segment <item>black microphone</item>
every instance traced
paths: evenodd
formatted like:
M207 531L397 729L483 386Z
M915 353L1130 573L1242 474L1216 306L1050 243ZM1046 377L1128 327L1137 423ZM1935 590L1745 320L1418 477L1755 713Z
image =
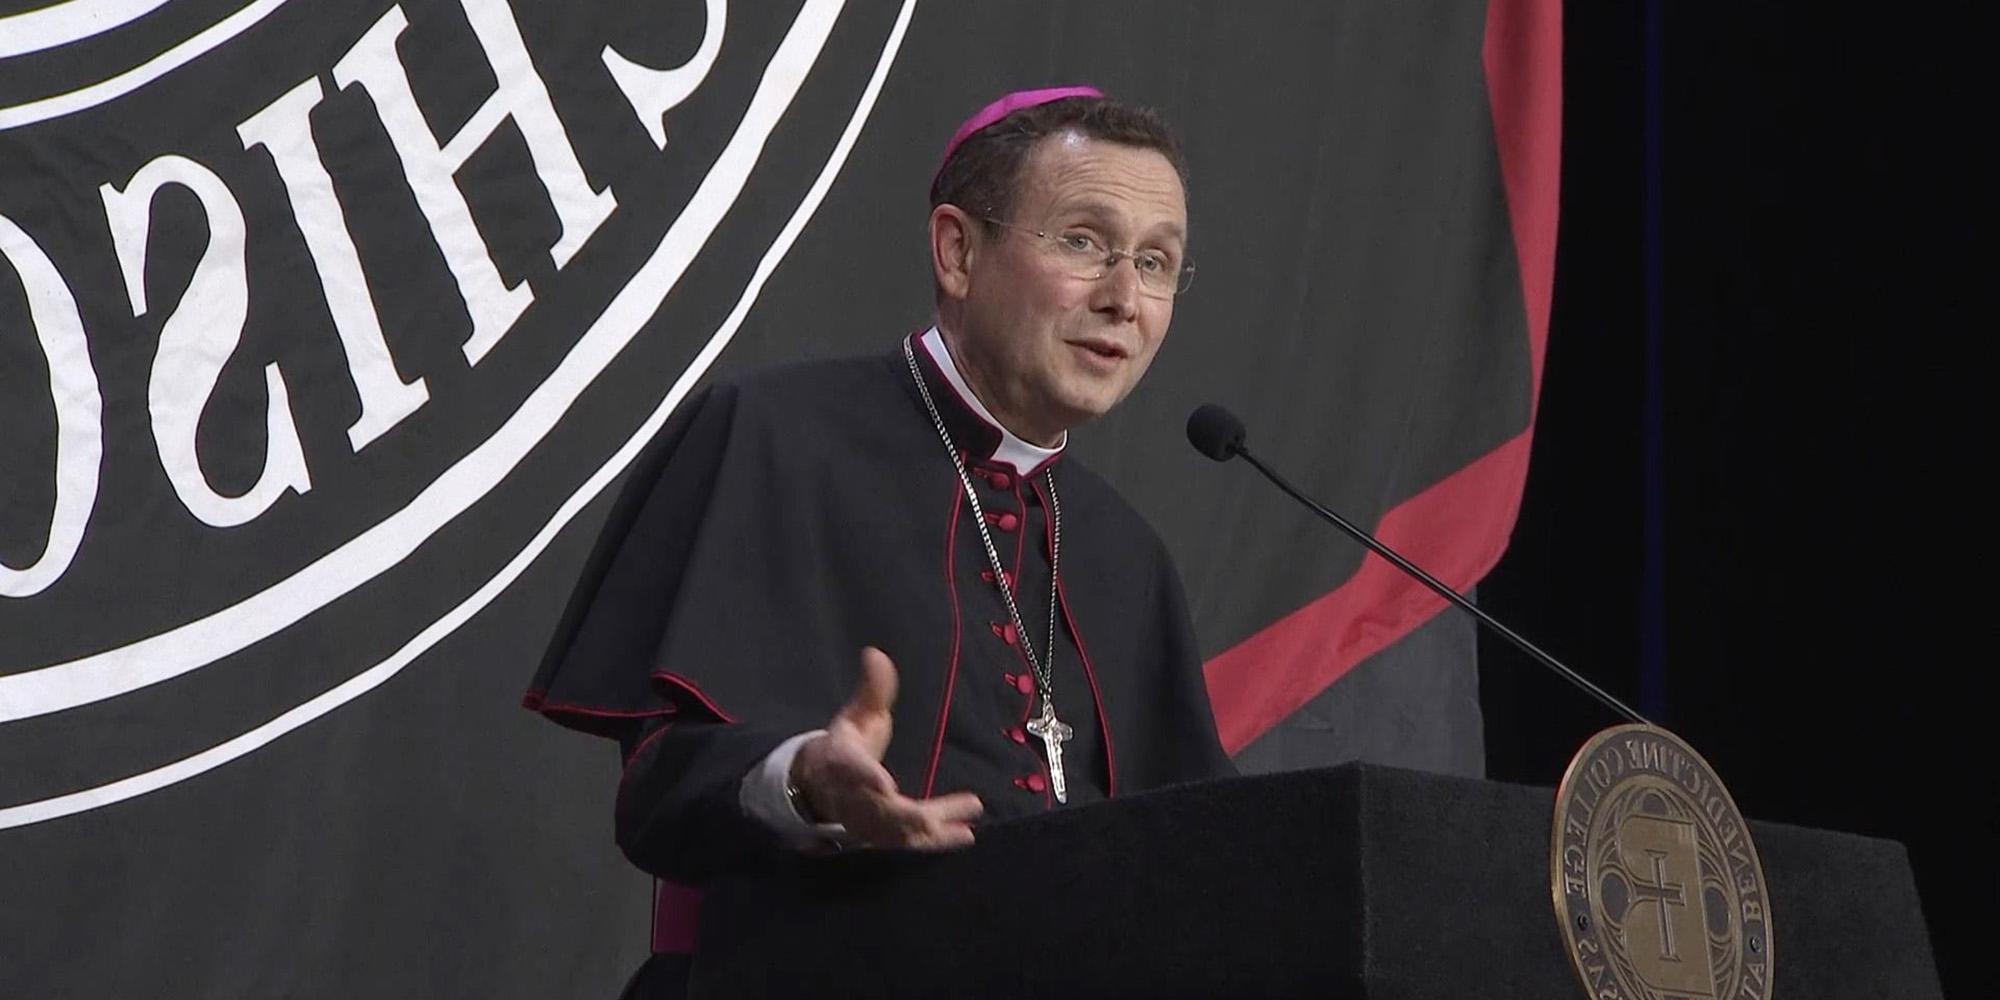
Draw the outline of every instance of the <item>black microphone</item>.
M1189 442L1201 453L1221 463L1239 455L1288 494L1471 615L1537 660L1631 721L1645 725L1653 723L1490 616L1469 601L1356 526L1299 491L1250 452L1245 444L1246 431L1240 419L1223 407L1212 403L1199 406L1189 416L1186 429Z

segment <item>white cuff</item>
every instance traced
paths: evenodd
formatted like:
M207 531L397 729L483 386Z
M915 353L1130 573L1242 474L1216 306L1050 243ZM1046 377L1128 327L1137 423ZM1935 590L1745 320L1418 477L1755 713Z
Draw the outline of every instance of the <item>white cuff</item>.
M758 819L775 832L791 847L802 850L824 846L830 841L839 842L846 838L845 826L835 823L811 824L796 811L786 790L793 761L804 744L817 737L825 734L825 730L814 730L791 737L779 745L759 764L747 773L740 784L739 801L745 812Z

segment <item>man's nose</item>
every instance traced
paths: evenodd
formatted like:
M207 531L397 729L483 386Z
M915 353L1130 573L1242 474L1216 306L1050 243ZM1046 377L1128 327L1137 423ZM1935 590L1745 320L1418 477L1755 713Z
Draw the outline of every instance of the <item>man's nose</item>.
M1135 320L1139 306L1140 288L1138 271L1131 260L1118 257L1098 281L1093 294L1093 308L1110 315L1121 323Z

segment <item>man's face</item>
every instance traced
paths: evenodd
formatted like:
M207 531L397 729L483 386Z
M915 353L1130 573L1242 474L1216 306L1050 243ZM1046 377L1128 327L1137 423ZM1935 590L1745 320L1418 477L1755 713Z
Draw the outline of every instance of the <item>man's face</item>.
M1059 133L1043 140L1029 153L1009 223L1022 228L991 227L988 236L973 238L968 283L960 311L955 347L983 401L1018 434L1047 445L1063 431L1111 409L1134 388L1150 364L1170 325L1173 297L1148 293L1128 258L1095 280L1078 277L1076 257L1054 241L1088 236L1098 246L1137 252L1156 251L1176 262L1183 260L1187 225L1184 189L1170 161L1157 151L1097 141L1074 133ZM1055 239L1043 239L1021 229L1044 232Z

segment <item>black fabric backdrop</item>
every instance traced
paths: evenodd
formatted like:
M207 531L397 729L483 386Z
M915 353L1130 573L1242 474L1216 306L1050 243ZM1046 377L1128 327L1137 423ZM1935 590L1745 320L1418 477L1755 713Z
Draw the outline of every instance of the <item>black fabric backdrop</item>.
M597 996L611 993L644 951L648 883L609 844L614 753L520 710L519 698L622 464L697 379L780 359L877 350L929 320L922 197L945 137L976 106L1014 87L1085 81L1162 108L1189 143L1195 283L1150 378L1120 411L1077 434L1076 449L1160 527L1186 577L1226 737L1248 771L1367 759L1479 774L1480 726L1470 630L1400 584L1355 589L1363 554L1239 467L1215 468L1185 446L1180 422L1205 399L1236 407L1262 453L1316 495L1470 587L1503 550L1525 472L1553 236L1554 159L1521 159L1494 122L1528 133L1551 124L1558 91L1495 89L1494 24L1531 25L1501 39L1511 71L1553 58L1554 3L1022 4L1006 10L935 3L360 3L245 6L194 0L87 34L30 12L0 27L0 551L0 991L10 996ZM1522 191L1548 213L1523 222Z
M1660 602L1663 721L1703 750L1746 813L1763 819L1889 838L1907 845L1946 997L1991 994L1986 913L2000 893L1994 869L1976 861L1993 841L1999 786L1978 766L1960 781L1956 764L1988 711L1975 682L1992 631L1984 587L1970 585L1989 548L1989 505L1967 476L1967 457L1990 452L1990 366L1976 361L1986 256L1966 211L1990 185L1978 108L1986 37L1949 18L1892 16L1862 5L1567 4L1561 245L1532 476L1509 554L1481 584L1482 604L1625 699L1642 698L1643 607ZM1548 784L1604 713L1497 639L1480 638L1490 777ZM1658 592L1642 589L1647 490L1659 516ZM1648 364L1664 390L1653 402L1658 466L1643 462ZM1650 321L1660 332L1650 359L1643 332Z

